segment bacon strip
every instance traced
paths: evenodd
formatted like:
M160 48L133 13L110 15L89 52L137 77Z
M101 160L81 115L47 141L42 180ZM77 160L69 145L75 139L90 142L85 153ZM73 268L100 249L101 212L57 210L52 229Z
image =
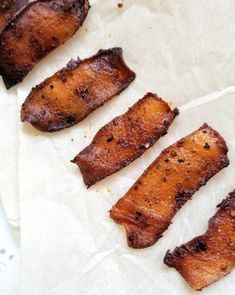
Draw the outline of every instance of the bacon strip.
M115 222L124 226L127 234L128 246L135 248L143 248L151 246L161 237L163 233L170 225L174 216L177 212L192 196L192 195L214 175L229 164L227 156L228 149L224 140L220 135L205 123L201 128L167 148L160 155L149 167L139 179L121 199L116 204L110 211L110 216Z
M82 61L71 61L66 67L49 78L32 90L22 107L21 114L21 120L30 122L36 128L42 131L49 132L57 131L72 126L85 118L93 111L129 86L131 82L135 79L135 73L128 68L123 59L121 47L112 49L99 51L96 55Z
M172 111L166 102L152 93L148 93L128 110L124 115L117 117L98 131L91 144L78 154L72 162L77 164L81 171L85 183L88 187L108 176L120 170L138 158L162 136L166 134L169 127L178 113L177 109Z
M235 190L218 206L219 208L216 214L209 220L208 229L205 234L197 237L182 246L176 248L172 253L168 251L164 259L164 263L170 267L173 267L180 272L185 279L191 286L194 290L201 290L211 284L219 280L226 275L230 273L235 266Z
M39 0L29 4L5 29L0 36L0 73L2 76L6 87L9 88L22 81L24 78L43 57L73 36L76 31L81 27L87 15L89 8L89 4L88 0Z
M0 5L0 33L1 33L10 21L30 2L27 0L1 0Z

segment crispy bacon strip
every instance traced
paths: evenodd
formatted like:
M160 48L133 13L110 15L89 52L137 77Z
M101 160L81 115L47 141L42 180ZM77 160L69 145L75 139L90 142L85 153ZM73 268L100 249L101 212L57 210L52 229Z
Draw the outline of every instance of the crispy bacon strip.
M86 117L93 111L126 88L135 79L135 74L128 68L123 59L121 47L112 49L99 51L96 55L82 61L71 61L66 67L49 78L32 90L22 107L21 114L21 120L30 122L36 128L42 131L52 132L60 130L71 126L82 120Z
M113 207L110 212L110 217L116 222L124 226L127 234L128 246L135 248L143 248L151 246L161 237L163 233L169 226L174 216L177 212L192 196L192 195L214 175L229 164L227 156L227 147L225 142L220 135L205 123L201 128L167 148L160 155L149 167L139 179L121 199Z
M177 109L172 111L166 102L152 93L148 93L128 110L124 115L117 117L98 131L90 145L78 154L72 162L78 165L82 173L85 184L89 187L104 178L120 170L138 158L162 136L166 134L169 127L178 113Z
M226 275L230 273L235 266L235 190L218 206L219 208L217 212L209 221L209 226L207 232L203 235L195 238L189 242L175 249L172 253L168 251L164 259L164 263L170 267L173 267L180 272L185 279L191 286L194 290L200 290L217 281Z
M0 33L1 33L10 21L29 3L29 0L1 0L0 5Z
M5 28L0 37L0 73L2 76L6 87L9 88L22 81L24 78L41 59L55 48L66 41L73 36L75 32L79 29L86 17L89 9L89 4L88 0L38 0L31 3Z

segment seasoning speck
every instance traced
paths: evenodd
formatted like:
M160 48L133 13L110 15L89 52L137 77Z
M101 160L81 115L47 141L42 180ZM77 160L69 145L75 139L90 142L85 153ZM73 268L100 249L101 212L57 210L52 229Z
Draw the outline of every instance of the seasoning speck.
M117 4L118 8L122 8L123 7L123 3L119 3Z
M207 251L207 246L205 242L201 241L197 241L195 247L195 251L198 252Z
M150 147L150 143L146 143L148 144L145 144L145 147L146 149Z
M46 110L42 108L41 107L40 114L41 116L45 116L46 112Z
M114 138L113 137L112 135L111 137L107 139L108 144L109 143L112 142Z
M207 143L205 143L204 148L205 149L210 149L210 145Z

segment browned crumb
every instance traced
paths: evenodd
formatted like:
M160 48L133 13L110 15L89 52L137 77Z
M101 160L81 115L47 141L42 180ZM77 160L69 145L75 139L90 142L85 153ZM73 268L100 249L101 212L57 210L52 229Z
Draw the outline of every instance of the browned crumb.
M118 8L122 8L124 4L123 3L119 3L117 4Z

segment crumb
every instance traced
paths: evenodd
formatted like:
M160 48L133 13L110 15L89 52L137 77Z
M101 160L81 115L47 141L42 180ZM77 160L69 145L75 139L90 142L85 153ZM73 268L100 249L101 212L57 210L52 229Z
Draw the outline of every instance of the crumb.
M112 192L110 188L107 188L107 190L109 193L113 193Z
M9 260L12 260L14 257L14 255L10 255L9 258Z
M148 144L145 144L145 148L148 149L150 147L150 143L146 143Z
M168 104L170 104L168 105L172 107L173 106L173 102L171 100Z
M84 138L87 138L87 135L84 135Z
M75 140L72 138L71 141L72 142Z
M98 188L95 189L97 193L98 192L101 190Z
M123 3L119 3L117 4L118 8L122 8L123 7Z
M110 32L108 36L111 38L112 36L112 34Z

